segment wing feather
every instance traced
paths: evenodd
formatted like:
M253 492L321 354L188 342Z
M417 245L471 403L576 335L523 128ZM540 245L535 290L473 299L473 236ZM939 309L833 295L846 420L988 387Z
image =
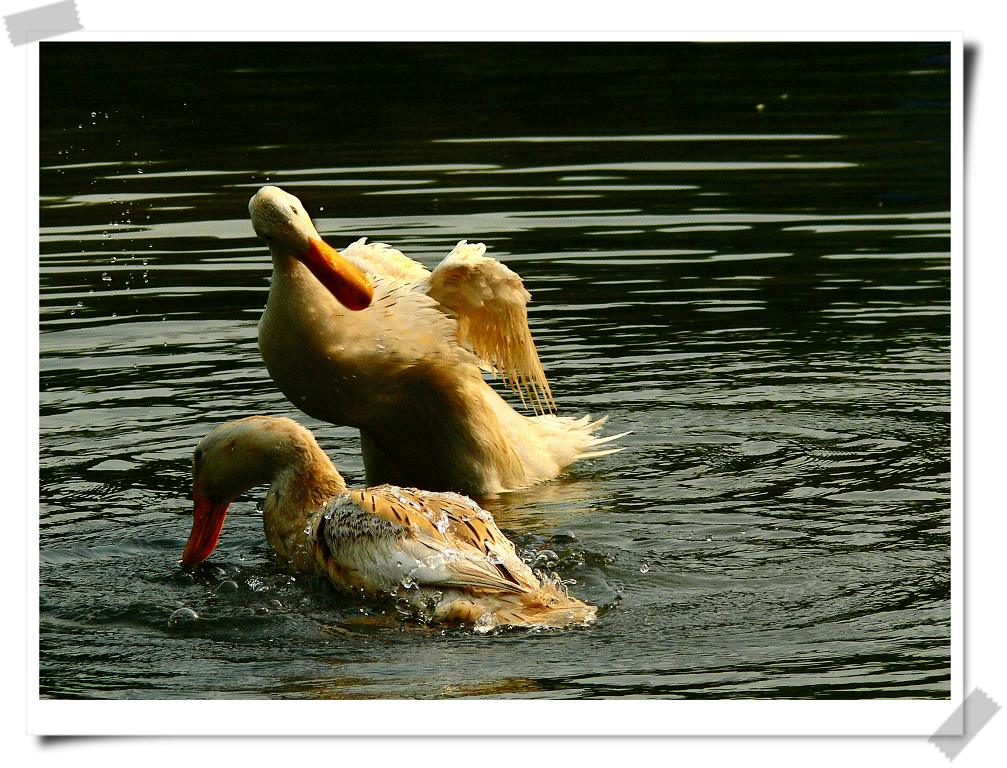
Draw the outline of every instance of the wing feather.
M418 282L428 278L431 274L423 265L408 257L396 249L384 243L367 243L366 238L360 238L343 249L342 255L364 271L371 274L392 277L405 282Z
M446 493L432 493L386 485L349 492L348 496L360 514L381 523L389 533L384 544L394 550L396 570L390 575L397 579L407 575L421 585L484 589L513 593L533 591L540 586L532 571L517 555L513 545L502 533L488 513L467 497Z
M523 405L538 413L555 413L556 406L528 325L527 305L531 297L517 274L500 262L484 255L486 248L484 244L470 244L463 240L458 243L453 250L430 274L428 294L454 313L457 319L457 336L459 343L471 350L519 396Z

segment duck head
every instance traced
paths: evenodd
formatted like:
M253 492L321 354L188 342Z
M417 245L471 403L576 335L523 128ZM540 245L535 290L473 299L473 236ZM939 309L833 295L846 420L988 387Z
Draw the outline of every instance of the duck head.
M289 257L303 263L318 280L347 308L356 311L368 308L373 296L373 287L365 274L337 251L322 240L301 202L294 196L275 186L264 186L249 200L249 212L255 232L269 247L274 256Z
M278 473L296 463L305 430L290 419L254 416L221 425L204 437L196 447L193 457L193 492L194 508L193 525L182 556L182 566L194 567L206 560L216 547L231 502L247 490L257 485L272 482Z

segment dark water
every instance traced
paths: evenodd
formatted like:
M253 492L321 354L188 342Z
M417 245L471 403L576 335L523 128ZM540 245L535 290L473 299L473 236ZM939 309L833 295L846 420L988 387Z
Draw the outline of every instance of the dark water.
M40 673L44 697L948 697L950 672L950 333L949 66L947 45L175 45L41 44ZM361 605L308 578L288 577L270 555L255 508L263 490L236 504L210 568L192 577L177 566L190 525L189 459L197 439L225 419L256 413L289 414L310 426L351 483L364 478L356 434L299 415L272 385L257 354L254 327L266 301L270 264L247 219L246 200L266 181L299 195L334 246L362 236L387 241L431 267L462 237L479 241L521 274L533 295L532 327L562 413L606 415L628 451L581 465L557 482L484 502L523 552L554 551L574 594L603 607L596 627L566 632L509 631L490 636L411 625L386 605ZM168 628L167 617L182 605L203 617L188 631Z

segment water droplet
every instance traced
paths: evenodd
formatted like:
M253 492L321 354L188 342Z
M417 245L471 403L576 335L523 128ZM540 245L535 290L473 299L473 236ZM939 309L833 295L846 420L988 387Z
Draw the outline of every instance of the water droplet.
M482 615L475 623L474 628L475 632L482 634L488 633L494 629L499 625L499 621L494 613L488 612Z
M143 173L143 169L138 168L137 171L138 174L142 174Z
M548 565L558 560L558 555L553 551L548 549L540 551L535 559L535 565Z
M239 585L234 580L227 580L220 582L214 591L217 594L230 593L238 591Z
M247 584L249 588L256 592L262 592L267 590L269 588L257 577L253 577L247 580Z
M103 272L101 276L101 280L104 282L109 283L113 280L112 279L108 272Z
M193 610L186 607L178 609L172 613L168 620L168 626L172 628L178 627L189 626L199 620L199 615Z
M395 604L396 611L405 616L408 616L412 614L412 606L408 599L404 598L399 598Z
M648 564L647 563L643 563L640 567L640 573L644 574L648 572L649 572L650 569Z
M90 114L92 118L95 118L97 115L97 113L93 111Z

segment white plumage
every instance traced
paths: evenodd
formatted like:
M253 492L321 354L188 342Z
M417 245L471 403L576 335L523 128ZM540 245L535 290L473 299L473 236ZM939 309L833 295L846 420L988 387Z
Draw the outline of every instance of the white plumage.
M615 451L598 447L622 435L600 438L594 435L604 420L555 416L554 400L528 327L527 306L530 296L516 273L485 254L485 245L460 242L432 272L388 245L357 240L339 254L323 243L299 200L277 187L263 187L249 202L254 229L270 246L274 268L268 304L259 325L259 350L274 382L293 404L315 418L360 429L368 484L384 483L481 495L516 489L553 478L576 459ZM536 415L520 415L485 382L483 370L495 371Z

